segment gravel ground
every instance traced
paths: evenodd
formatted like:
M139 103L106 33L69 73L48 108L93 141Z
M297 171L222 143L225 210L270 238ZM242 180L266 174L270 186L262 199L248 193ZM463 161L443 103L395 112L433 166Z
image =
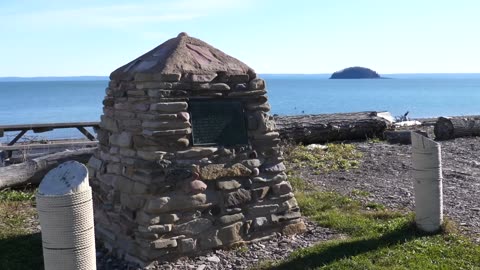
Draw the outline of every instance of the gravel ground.
M175 262L160 262L149 269L162 269L171 270L175 269L182 270L202 270L225 269L248 269L256 265L260 262L268 260L273 261L279 261L285 259L290 253L296 249L311 246L318 242L336 238L345 237L327 228L318 227L307 219L304 219L308 229L304 234L300 235L287 237L279 234L275 237L269 240L255 243L235 249L227 250L218 250L207 253L201 256L190 258L182 258ZM121 270L125 269L130 270L139 270L140 268L111 256L104 250L97 251L97 269L102 270L112 270L116 269Z
M308 170L301 172L303 178L325 190L333 190L345 194L351 194L355 190L367 191L369 194L365 199L369 201L380 203L394 209L403 210L414 210L413 178L411 172L412 163L411 158L412 149L410 145L389 144L385 142L359 142L353 143L363 154L359 168L345 172L333 172L326 174L314 175ZM442 150L444 214L458 224L463 232L471 237L475 242L480 243L480 158L478 154L480 149L480 136L471 138L461 138L440 142Z

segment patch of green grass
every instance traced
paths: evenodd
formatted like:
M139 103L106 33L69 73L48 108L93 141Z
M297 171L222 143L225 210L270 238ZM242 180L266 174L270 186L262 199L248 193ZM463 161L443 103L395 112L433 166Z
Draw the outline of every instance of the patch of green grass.
M334 269L338 270L347 269L471 269L480 269L480 248L465 238L458 236L435 235L429 236L421 234L409 223L404 223L403 226L376 237L353 238L346 240L334 240L308 248L299 250L293 253L286 262L269 267L269 269Z
M246 246L248 245L239 245L239 246L235 248L235 250L241 253L245 253L249 251L248 247Z
M301 168L306 167L313 169L318 174L332 171L347 170L358 168L362 154L362 153L356 150L354 145L348 144L335 144L331 143L326 145L326 149L315 148L310 150L305 146L300 145L296 146L291 146L286 148L286 160L290 163L292 167L297 167Z
M370 208L358 201L334 192L317 192L300 192L296 194L296 198L303 214L309 217L323 227L328 227L352 236L366 236L377 235L395 228L401 223L412 220L412 217L398 212L389 211L378 208L374 209Z
M377 137L372 137L374 138L368 138L367 141L369 143L378 143L382 142L382 139L381 139Z
M19 190L14 190L6 189L0 191L0 202L9 201L33 201L35 197L34 194L35 194L35 190L23 190L25 191Z
M288 179L289 183L291 184L294 191L303 191L309 189L311 186L300 177L291 171L287 171Z
M351 195L354 196L362 197L366 197L370 195L370 192L356 189L355 189L351 191Z
M426 234L416 229L413 213L402 213L385 209L382 205L375 203L365 203L334 192L322 192L309 187L305 189L296 189L296 198L303 214L309 217L321 226L331 228L341 233L347 234L348 237L324 242L308 248L296 250L283 262L264 261L253 269L277 269L281 270L310 269L333 269L337 270L364 269L480 269L480 247L465 237L458 234L455 225L447 219L444 224L440 233L436 234ZM296 178L294 182L296 187L302 187L301 178Z
M4 270L31 269L43 269L43 263L41 239L40 233L32 233L31 220L35 218L36 212L33 205L34 201L34 190L27 191L5 190L0 192L0 269Z
M373 202L370 202L366 204L366 206L368 209L377 210L385 210L385 206L381 204Z

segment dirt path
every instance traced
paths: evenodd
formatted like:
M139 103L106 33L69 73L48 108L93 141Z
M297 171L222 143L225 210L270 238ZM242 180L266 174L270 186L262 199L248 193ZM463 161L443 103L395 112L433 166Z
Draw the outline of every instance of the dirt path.
M354 142L354 144L363 154L359 168L348 171L327 173L318 175L313 175L312 171L306 170L301 173L304 178L325 190L334 190L344 194L356 194L356 190L367 191L369 195L365 199L369 201L380 203L392 208L413 210L414 203L412 177L410 170L412 166L411 159L411 145L389 144L385 142ZM441 142L443 167L444 214L455 221L465 233L471 236L475 242L480 242L480 138L462 138Z

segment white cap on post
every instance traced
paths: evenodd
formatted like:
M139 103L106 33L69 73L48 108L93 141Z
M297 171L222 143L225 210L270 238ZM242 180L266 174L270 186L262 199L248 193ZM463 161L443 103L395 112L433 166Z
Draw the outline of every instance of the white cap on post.
M88 181L88 169L82 164L75 161L68 161L51 170L43 179L36 195L37 206L42 232L42 241L45 270L66 270L83 269L87 270L96 269L96 264L94 230L92 194Z

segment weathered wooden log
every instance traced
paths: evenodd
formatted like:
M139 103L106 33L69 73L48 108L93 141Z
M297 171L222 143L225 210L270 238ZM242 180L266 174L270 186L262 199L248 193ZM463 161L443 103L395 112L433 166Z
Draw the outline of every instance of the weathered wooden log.
M4 188L27 184L30 183L36 184L40 182L43 177L48 171L62 163L69 160L74 160L86 164L96 148L83 148L85 149L69 150L51 154L28 160L22 163L4 167L0 167L0 190Z
M8 164L14 164L21 163L28 159L32 159L58 152L64 151L68 149L79 149L83 148L94 147L98 145L98 141L59 141L53 142L47 144L43 143L35 143L23 144L8 146L0 146L0 165L1 163L1 154L3 150L5 159L8 159ZM14 152L10 155L9 152Z
M455 117L449 118L443 117L439 117L434 127L434 132L436 140L445 140L457 138L462 137L476 136L480 136L480 117Z
M313 143L323 143L332 141L355 140L363 140L369 138L382 137L383 133L392 122L379 115L384 113L372 112L358 112L354 113L322 114L316 115L276 116L275 119L280 138L298 143L310 144Z

